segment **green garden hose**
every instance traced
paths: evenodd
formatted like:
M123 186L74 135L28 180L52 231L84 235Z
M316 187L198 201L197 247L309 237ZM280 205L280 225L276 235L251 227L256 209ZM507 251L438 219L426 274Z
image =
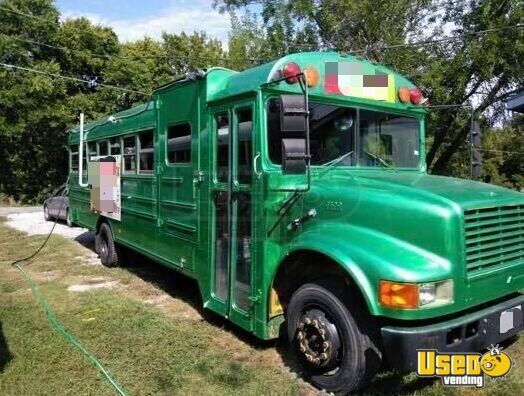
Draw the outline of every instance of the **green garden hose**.
M23 275L33 294L43 308L46 316L54 329L60 333L67 341L81 352L86 358L99 372L102 376L114 389L116 393L123 396L127 396L127 394L119 383L113 379L106 369L102 365L72 334L70 334L56 316L34 282L24 269L17 263L13 266L18 269Z
M56 226L59 217L57 216L52 227L45 240L37 250L27 257L13 261L10 265L16 268L21 272L35 297L43 308L46 316L54 329L60 333L65 339L68 342L80 351L84 356L113 388L118 395L127 396L127 394L116 380L114 380L108 372L96 358L71 334L67 330L54 314L49 305L39 290L37 286L20 264L33 258L45 247L51 236ZM59 211L60 213L63 208L64 202L63 201Z

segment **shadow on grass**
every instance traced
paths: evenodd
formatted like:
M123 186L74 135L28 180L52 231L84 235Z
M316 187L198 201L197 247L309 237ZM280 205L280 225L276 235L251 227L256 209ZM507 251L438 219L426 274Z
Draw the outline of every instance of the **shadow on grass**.
M87 231L77 236L74 240L86 248L94 252L95 252L95 236L93 232Z
M143 280L157 287L173 298L183 301L195 309L207 323L229 332L241 341L260 351L275 348L287 370L294 373L307 382L300 367L288 345L285 333L285 323L281 328L280 336L277 340L265 341L242 329L221 316L203 308L203 303L198 284L195 280L162 265L137 252L121 247L122 261L122 268ZM419 391L433 384L435 379L407 378L403 375L392 372L381 371L374 379L370 386L359 394L366 395L389 395L393 394L406 395ZM94 252L95 251L94 234L86 231L74 240ZM225 375L221 372L217 376Z
M2 373L9 362L12 360L13 356L9 350L3 331L2 324L0 321L0 373Z

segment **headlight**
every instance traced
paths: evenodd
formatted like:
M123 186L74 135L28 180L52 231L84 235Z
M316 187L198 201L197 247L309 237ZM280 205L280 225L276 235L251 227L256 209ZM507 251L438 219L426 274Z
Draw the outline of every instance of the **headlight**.
M427 308L449 304L453 302L453 279L443 281L423 283L419 284L411 283L403 283L381 280L379 284L379 301L384 307L399 309L406 309Z

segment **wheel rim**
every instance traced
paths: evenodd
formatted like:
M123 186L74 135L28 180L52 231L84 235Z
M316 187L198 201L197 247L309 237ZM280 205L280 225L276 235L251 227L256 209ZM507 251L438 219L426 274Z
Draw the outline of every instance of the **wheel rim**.
M107 240L104 234L101 235L100 253L101 257L105 260L107 258L108 252L108 247Z
M49 216L48 209L46 205L44 208L44 212L45 218L48 218Z
M327 373L336 371L340 365L342 359L343 350L338 329L335 322L331 320L324 310L317 307L303 310L299 321L295 338L297 351L302 361L311 368Z

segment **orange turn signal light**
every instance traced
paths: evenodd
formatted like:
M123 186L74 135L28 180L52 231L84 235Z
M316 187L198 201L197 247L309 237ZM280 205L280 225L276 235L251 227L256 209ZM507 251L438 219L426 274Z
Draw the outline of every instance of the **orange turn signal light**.
M396 309L411 309L419 307L419 290L417 284L404 283L400 283L382 280L379 282L379 300L380 304L386 307Z
M405 103L409 103L411 98L411 92L409 88L405 87L400 87L398 91L398 96L401 102Z
M313 67L310 66L303 70L305 71L304 72L308 87L313 87L317 85L319 80L319 74L317 69Z

